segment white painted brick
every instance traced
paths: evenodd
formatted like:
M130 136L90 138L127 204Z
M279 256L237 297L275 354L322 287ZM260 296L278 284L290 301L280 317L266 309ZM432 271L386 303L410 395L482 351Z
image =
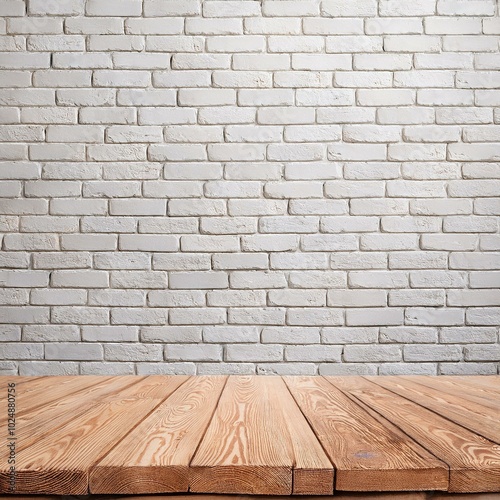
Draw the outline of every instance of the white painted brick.
M460 309L456 309L452 308L448 309L426 308L418 308L407 308L405 312L405 323L411 325L433 325L437 326L454 325L458 325L463 324L464 318L464 311Z
M375 88L380 87L390 87L393 83L393 73L386 71L337 71L334 76L334 80L335 86L340 87L356 88L363 87L371 87Z
M257 219L244 217L239 218L237 217L228 218L224 217L209 217L205 218L202 218L200 222L200 228L203 234L215 234L213 235L222 234L252 234L257 232Z
M323 16L340 17L371 17L377 15L377 2L374 0L360 0L356 2L344 2L340 0L324 0L321 4L321 12Z
M137 35L103 35L97 34L95 35L90 35L88 43L89 50L101 52L106 51L134 51L139 52L145 49L144 37Z
M227 361L247 362L248 361L260 362L279 361L283 360L283 347L276 345L243 344L239 344L234 346L228 345L226 349L226 355L225 357Z
M283 125L313 123L315 115L314 108L295 108L267 107L258 108L257 118L258 124Z
M353 271L349 273L349 284L351 288L404 288L408 286L408 273L401 271L373 271L369 273L362 271Z
M403 124L407 125L414 124L419 124L433 123L434 121L435 113L433 109L427 108L388 107L386 108L377 109L377 114L378 122L382 124Z
M262 3L262 12L264 16L273 17L292 16L290 17L301 16L315 16L319 14L320 1L316 0L311 1L309 0L304 1L298 0L281 0L279 1L267 0Z
M292 69L297 70L330 71L335 70L350 70L352 67L352 59L350 55L346 54L310 54L294 53L292 56Z
M203 338L204 342L213 343L226 343L230 344L237 343L246 343L251 342L256 344L259 340L259 330L255 327L215 326L216 327L207 326L203 328ZM221 292L213 292L217 294Z
M493 326L498 325L499 322L500 308L471 308L467 309L466 314L467 323L471 325L491 325Z
M493 16L495 12L495 3L491 0L438 0L437 7L437 13L440 15L466 16L473 15Z
M422 53L435 53L440 52L441 46L441 41L438 36L416 35L389 35L384 38L384 50L390 52L400 52L413 53L417 52ZM432 78L430 74L428 78Z
M401 348L397 346L360 346L350 345L345 347L344 352L344 358L346 361L359 362L377 362L400 361L402 358Z
M253 254L240 254L236 253L234 254L222 254L220 255L216 254L213 256L212 263L214 269L228 269L232 270L241 269L268 269L268 258L267 254L251 253Z
M287 284L284 273L273 271L236 271L230 274L230 287L238 289L257 289L280 288L285 288Z
M347 284L345 272L323 271L292 271L289 275L290 286L293 288L306 288L308 289L316 287L325 288L345 288Z
M394 290L389 292L389 306L445 306L445 296L444 291L440 290Z
M379 230L379 217L347 216L337 216L335 217L324 217L321 219L320 226L321 232L329 233L358 232L371 232Z
M119 34L124 33L123 27L124 21L118 17L103 17L101 18L92 16L91 18L83 17L65 18L65 32L71 34L95 34L99 35L114 34Z
M428 361L458 361L462 359L462 350L460 346L422 345L406 345L404 348L404 360L407 361L423 362Z
M194 290L178 291L161 291L155 290L148 293L148 305L155 307L200 307L205 305L205 295L203 292ZM180 335L177 341L182 341L182 336ZM197 331L197 329L193 329L193 331ZM152 340L151 338L144 340ZM163 338L163 342L167 339Z
M204 45L204 38L197 36L185 36L181 37L177 36L146 36L146 50L154 52L202 52Z
M178 308L170 311L170 323L173 325L211 325L224 324L226 321L226 310L219 308L188 308L184 309ZM177 346L180 348L183 346Z
M190 19L186 19L185 24L185 32L189 35L235 35L243 33L243 20L235 18L227 19L192 18ZM224 7L221 11L226 9Z
M343 138L344 142L361 143L371 142L376 143L380 142L382 143L397 142L401 140L401 128L396 126L364 125L347 125L343 127Z
M436 0L417 0L410 5L402 4L396 0L379 0L379 14L382 16L421 16L434 15L436 8Z
M432 268L446 268L447 266L448 255L444 252L392 252L389 256L389 269L407 269Z
M229 44L233 53L245 52L243 53L252 52L264 52L266 45L266 39L264 36L254 35L228 35L221 38L217 36L207 37L206 45L208 52L218 52L225 53ZM223 9L219 12L223 14L227 11Z
M357 91L357 104L364 106L383 106L406 105L412 105L415 101L415 91L407 89L361 89Z
M287 321L289 325L306 326L315 326L319 325L324 326L335 326L343 324L343 314L341 310L324 308L314 308L301 309L289 308L287 314Z
M263 233L316 233L319 226L319 221L318 217L300 216L289 216L285 217L277 216L270 216L268 217L262 217L259 222L259 230Z
M344 289L342 290L328 290L328 306L333 307L383 307L387 305L387 293L383 290L348 290ZM371 317L371 313L367 313L367 317Z
M495 52L497 48L496 40L492 37L479 36L473 35L462 35L456 36L450 35L443 38L443 48L445 51L460 52L482 52L480 51L489 52Z
M491 111L491 109L483 108L438 108L436 111L436 124L487 124L493 122Z
M263 343L276 344L319 344L320 340L320 328L283 327L267 327L262 330L261 338Z
M303 29L305 34L337 35L363 34L363 21L359 18L348 18L344 19L340 18L331 19L327 18L305 18L303 21Z
M385 18L365 19L365 33L369 35L379 35L384 34L388 35L393 34L419 34L423 33L423 24L421 18L411 18L407 17L403 18L397 17L389 17Z
M209 87L211 84L211 72L207 70L184 70L182 71L174 72L170 71L166 72L161 71L153 73L153 82L155 86L160 87Z
M201 6L199 0L145 0L144 5L144 15L147 17L180 16L188 16L199 15L201 12Z
M473 58L472 54L450 53L431 54L425 53L417 53L414 57L415 69L434 69L438 70L449 69L471 69L473 65Z
M170 35L183 33L184 25L184 19L180 18L174 18L142 19L137 18L127 19L125 22L125 33L130 34L147 34ZM169 59L165 53L160 56L156 56L166 59ZM121 59L123 54L116 54L116 56L120 56ZM148 54L141 54L142 56L146 56Z
M207 302L209 306L232 307L240 307L255 306L266 307L266 295L265 291L256 291L234 290L226 290L224 291L209 291L207 294ZM245 341L249 341L248 337Z
M174 289L203 289L228 288L228 277L226 272L194 272L184 273L180 273L170 273L169 276L170 287Z
M437 343L438 337L437 328L431 327L413 327L407 326L403 327L397 326L399 327L384 327L380 328L379 343L405 343L409 344L420 343L429 343L427 344ZM405 293L403 290L401 293Z
M337 363L341 361L342 348L339 346L325 346L305 345L303 346L287 346L285 349L285 357L286 361L301 361Z
M383 38L379 36L368 36L359 35L355 36L328 36L326 40L326 52L329 53L349 53L347 54L362 52L378 52L382 51L383 45Z
M157 254L153 255L153 268L161 270L177 270L181 271L188 270L208 270L211 268L210 255L205 254L182 253L184 254Z

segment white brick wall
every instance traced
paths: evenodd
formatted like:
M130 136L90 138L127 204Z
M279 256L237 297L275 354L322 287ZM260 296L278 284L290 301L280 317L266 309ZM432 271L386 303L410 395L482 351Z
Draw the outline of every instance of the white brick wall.
M500 213L500 69L498 1L486 0L122 0L116 4L95 0L2 0L0 10L0 374L256 373L261 374L498 374L500 362L500 240L498 220Z

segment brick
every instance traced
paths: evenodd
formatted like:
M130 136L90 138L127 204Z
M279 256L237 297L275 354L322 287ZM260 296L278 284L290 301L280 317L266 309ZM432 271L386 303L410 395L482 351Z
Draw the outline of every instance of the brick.
M236 361L243 362L251 361L258 362L281 361L283 358L283 347L276 345L243 344L239 344L234 346L228 345L226 349L226 360L234 362Z
M430 361L458 361L462 359L462 350L460 346L436 345L404 345L404 360L407 361L421 362Z
M91 16L116 16L117 11L108 4L104 4L98 0L90 0L86 2L86 15ZM119 6L119 14L126 17L135 16L140 16L142 12L142 4L141 0L121 0Z
M285 357L286 361L324 362L339 363L341 359L342 348L338 346L328 346L324 345L320 346L310 345L306 345L302 346L287 346L285 349Z
M377 15L377 2L374 0L362 0L355 2L351 2L347 3L340 0L326 0L321 3L321 12L323 16L340 17L369 17Z
M464 318L464 311L459 309L453 309L419 308L413 307L415 308L407 308L405 312L405 323L411 325L433 325L437 326L458 325L463 324Z
M211 325L224 324L226 321L226 310L221 308L188 308L184 309L178 308L170 312L170 323L173 325Z
M328 290L328 305L331 307L382 307L387 305L387 293L383 290L342 290ZM371 313L366 315L370 317Z
M104 359L112 361L160 361L162 358L162 346L153 344L147 345L142 344L138 345L130 344L126 345L120 344L106 344L104 347Z
M374 346L352 345L347 345L344 349L344 357L345 361L352 362L393 362L402 360L401 348L398 346L390 346L386 345Z
M222 350L220 346L203 344L186 346L172 344L172 345L165 345L165 359L171 361L222 361Z
M262 331L261 338L263 343L276 344L319 344L320 340L320 332L319 328L286 327L265 327Z

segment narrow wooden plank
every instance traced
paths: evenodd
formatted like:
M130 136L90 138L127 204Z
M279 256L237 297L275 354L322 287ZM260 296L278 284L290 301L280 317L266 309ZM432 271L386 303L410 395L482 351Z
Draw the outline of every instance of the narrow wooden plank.
M180 387L110 451L92 469L90 475L90 492L95 493L104 493L115 494L122 493L133 494L180 492L187 492L189 485L189 464L204 434L226 381L226 377L200 377L189 380Z
M448 464L450 470L449 491L458 493L481 492L500 492L500 447L494 443L435 413L364 379L353 377L327 377L328 381L359 400L390 421L436 456Z
M454 422L465 427L474 432L496 443L500 443L500 420L497 412L476 403L417 384L401 377L385 376L383 377L365 377L369 380L424 407L429 409Z
M481 391L480 389L472 389L466 385L450 378L436 377L431 378L424 376L412 376L407 379L430 388L464 399L500 412L500 393L493 397L485 391Z
M348 397L321 377L285 377L284 379L301 409L311 425L336 469L336 490L359 491L391 491L448 489L448 469L429 453L401 432L386 427Z
M133 428L152 411L181 384L188 378L186 377L149 376L129 389L115 394L65 425L39 440L19 455L17 461L17 493L22 494L36 493L66 495L88 493L88 473L90 468ZM3 466L0 470L0 492L8 491L8 472Z
M280 414L280 409L270 388L270 377L234 376L230 377L222 394L209 427L191 463L190 474L190 491L198 493L220 493L284 495L292 493L292 472L294 461L293 451L287 429Z
M500 375L492 375L486 376L457 376L457 378L466 379L469 383L481 386L495 391L500 393Z
M16 391L17 413L19 415L32 409L46 404L59 398L95 384L99 382L102 377L96 376L90 376L86 377L76 376L49 376L45 377L37 377L32 380L27 380L18 387ZM16 382L16 377L5 377L3 386L6 387L8 382L12 379ZM1 403L6 401L6 394L2 394ZM0 415L0 420L5 419L5 415Z
M130 376L118 376L116 377L102 377L99 383L67 395L56 401L22 414L17 420L17 435L19 443L18 451L28 448L34 442L87 411L91 408L106 401L106 397L113 396L144 379L146 377Z
M333 496L307 496L306 500L405 500L432 500L427 498L427 494L422 492L412 492L396 493L392 492L384 493L376 492L378 493L340 493ZM189 494L187 495L172 495L144 496L125 496L113 497L113 500L213 500L270 500L272 497L268 495L231 495ZM296 500L295 496L278 496L276 500ZM458 495L448 495L449 499L450 500L468 500ZM105 497L95 496L91 500L109 500L109 497ZM25 497L21 500L38 500L34 497ZM491 500L490 498L484 498L484 500ZM52 500L58 500L55 496ZM1 496L0 500L4 500ZM476 500L483 500L479 498Z
M334 482L335 478L334 467L324 451L321 445L281 377L270 377L268 383L272 385L272 397L280 410L280 415L288 429L294 456L293 479L293 495L330 495L334 493Z

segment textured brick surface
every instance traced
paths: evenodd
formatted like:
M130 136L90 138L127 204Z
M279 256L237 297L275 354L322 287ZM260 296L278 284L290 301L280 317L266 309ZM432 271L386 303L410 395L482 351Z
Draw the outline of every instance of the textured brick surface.
M0 4L0 374L256 373L261 374L451 374L498 373L500 361L500 234L500 76L498 5L492 0L349 0L175 0L121 0L119 7L98 0L66 0L59 2L8 0Z

